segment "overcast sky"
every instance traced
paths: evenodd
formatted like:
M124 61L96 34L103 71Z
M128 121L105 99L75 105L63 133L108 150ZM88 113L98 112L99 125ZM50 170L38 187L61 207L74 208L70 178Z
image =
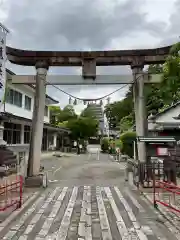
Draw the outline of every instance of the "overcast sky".
M87 50L122 49L149 48L173 43L177 42L180 34L179 26L180 20L180 0L51 0L0 0L0 20L10 31L7 40L8 45L19 48L35 50ZM118 88L118 86L112 86L97 88L89 86L70 87L58 86L78 97L88 97L90 98L103 96ZM102 68L98 67L96 72L105 74L130 73L130 69L126 67L110 67ZM68 104L68 97L50 86L47 93L59 100L62 107ZM31 74L36 72L33 68L13 65L8 63L8 67L17 74ZM49 73L58 74L79 74L80 68L51 68ZM111 97L111 101L122 99L127 89L123 89ZM75 108L78 112L84 106L80 105Z

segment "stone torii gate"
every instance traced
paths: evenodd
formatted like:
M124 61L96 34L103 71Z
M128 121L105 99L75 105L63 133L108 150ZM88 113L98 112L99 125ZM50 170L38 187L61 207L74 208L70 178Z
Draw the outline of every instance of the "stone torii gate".
M29 160L28 177L38 175L39 171L40 163L44 113L46 85L49 84L59 85L96 84L118 84L133 83L134 95L134 104L137 136L146 136L145 127L145 120L146 122L144 95L143 91L144 83L150 83L159 81L159 77L155 76L149 78L147 74L144 74L143 69L144 65L157 64L161 64L165 62L165 60L169 53L171 46L153 49L129 50L99 51L31 51L6 47L6 53L9 60L12 63L24 66L35 66L36 70L36 76L12 76L12 83L17 84L36 84L35 100L34 107L32 127L32 135L30 145ZM118 65L129 65L132 70L132 76L96 75L96 66L116 66ZM82 76L47 76L48 69L50 66L69 67L74 66L78 66L82 67ZM138 145L138 158L140 162L144 162L146 159L146 151L144 143L140 142Z

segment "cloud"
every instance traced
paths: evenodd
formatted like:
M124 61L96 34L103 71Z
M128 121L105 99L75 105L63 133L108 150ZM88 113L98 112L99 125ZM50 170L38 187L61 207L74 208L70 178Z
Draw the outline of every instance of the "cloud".
M116 0L113 5L110 0L78 0L74 1L70 0L57 0L53 1L45 0L38 1L26 0L9 0L8 16L6 20L6 24L14 32L10 43L21 48L39 49L74 50L87 48L96 49L108 48L111 41L115 38L122 38L126 36L130 36L134 33L141 32L149 32L157 35L164 31L162 27L163 22L159 21L146 21L147 13L143 11L143 7L145 0L138 0L134 1L128 0L124 1Z
M135 1L129 0L55 0L51 1L47 0L20 0L16 1L12 0L5 0L3 6L3 15L4 24L12 31L8 38L8 44L14 47L20 48L42 50L82 50L121 49L147 47L152 47L161 42L163 37L168 36L168 32L176 35L178 27L173 27L178 25L178 10L171 15L168 26L166 15L163 16L163 6L161 0L156 0L157 5L150 0L137 0ZM84 95L89 97L94 96L98 97L105 93L105 94L112 91L117 88L114 86L95 88L91 87L63 86L63 89L70 92L75 96ZM130 73L129 67L98 67L97 72L101 74L121 74ZM48 72L55 74L79 74L79 68L64 68L51 68ZM62 105L65 105L68 101L66 96L52 87L48 87L48 93L53 96L59 99ZM34 68L30 68L19 66L7 65L18 74L35 74ZM120 99L124 96L124 92L116 94L113 99ZM156 18L152 17L155 12ZM179 1L176 2L178 8ZM170 5L167 6L166 13ZM160 14L161 18L157 18Z
M179 26L180 20L180 0L176 0L175 4L174 5L174 10L171 15L170 18L170 25L168 30L168 34L172 36L173 37L175 37L180 36Z

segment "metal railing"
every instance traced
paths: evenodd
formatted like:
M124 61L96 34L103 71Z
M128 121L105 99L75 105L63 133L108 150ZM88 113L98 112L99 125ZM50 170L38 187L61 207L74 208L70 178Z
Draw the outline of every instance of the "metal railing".
M10 208L13 207L15 207L15 209L20 208L21 208L22 204L23 185L23 177L21 176L16 176L15 179L12 180L8 178L1 179L0 182L0 212L5 211Z
M166 182L170 183L177 184L177 173L179 172L180 166L180 165L175 162L175 161L170 160L166 160L161 163L157 162L141 163L137 163L132 164L133 172L133 180L135 185L139 187L140 184L143 187L152 188L154 179L159 181Z
M180 187L179 187L174 184L161 181L154 181L153 189L154 189L153 193L153 197L154 207L157 208L158 208L158 204L162 205L178 213L180 213Z

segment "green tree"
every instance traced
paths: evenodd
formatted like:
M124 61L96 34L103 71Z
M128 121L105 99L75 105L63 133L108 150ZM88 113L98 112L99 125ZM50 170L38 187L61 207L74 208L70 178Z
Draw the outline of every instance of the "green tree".
M49 106L50 114L50 122L51 124L56 126L57 124L58 126L59 120L59 116L61 115L62 111L60 107L61 106Z
M69 120L66 126L71 130L71 135L73 139L79 139L77 138L84 139L89 139L87 138L95 136L97 135L98 127L98 123L95 119L83 117L80 117L76 119Z
M76 119L77 117L77 116L73 107L74 106L68 105L62 109L58 106L51 106L49 107L50 111L50 122L52 125L59 126L64 126L64 124L68 121L72 119Z
M174 103L180 100L180 42L179 42L173 46L170 51L170 53L164 65L164 69L163 67L164 73L164 78L161 86L162 88L162 96L165 101L165 102L163 103L168 104Z
M127 132L123 134L120 137L121 143L122 141L122 146L121 151L123 154L127 154L128 156L133 157L134 151L133 153L134 141L136 141L136 133L134 132Z
M61 127L64 128L62 127L67 128L68 122L69 121L63 121L65 122L60 122L56 125L59 127Z
M120 133L121 132L125 132L129 130L131 130L129 129L133 126L134 122L134 119L133 114L130 114L122 118L119 124Z
M91 118L96 119L95 113L94 112L92 108L88 106L82 111L80 116L83 117Z
M73 106L71 105L67 105L67 107L66 105L59 116L59 122L69 121L71 119L75 119L77 118L77 114L76 114Z
M164 103L162 97L161 90L162 92L161 83L157 83L155 84L146 84L144 88L145 99L146 103L147 115L156 114L158 113L159 109L163 107ZM159 64L155 65L150 65L148 69L149 74L162 74L163 72L163 66Z
M117 101L108 105L105 106L105 111L104 111L106 115L110 128L116 128L119 124L122 118L132 113L133 109L133 105L132 96L131 97L128 91L127 96L128 97L124 97L126 98L120 101Z
M158 84L146 84L144 90L146 105L147 115L156 114L161 111L165 108L173 103L175 103L180 100L180 42L173 46L167 59L164 65L159 64L153 65L148 66L148 72L151 74L157 74L162 73L163 75L162 82ZM134 87L130 86L129 90L123 100L110 104L105 107L105 112L110 126L117 127L119 124L120 131L127 131L134 123L134 118L133 93L133 88Z

